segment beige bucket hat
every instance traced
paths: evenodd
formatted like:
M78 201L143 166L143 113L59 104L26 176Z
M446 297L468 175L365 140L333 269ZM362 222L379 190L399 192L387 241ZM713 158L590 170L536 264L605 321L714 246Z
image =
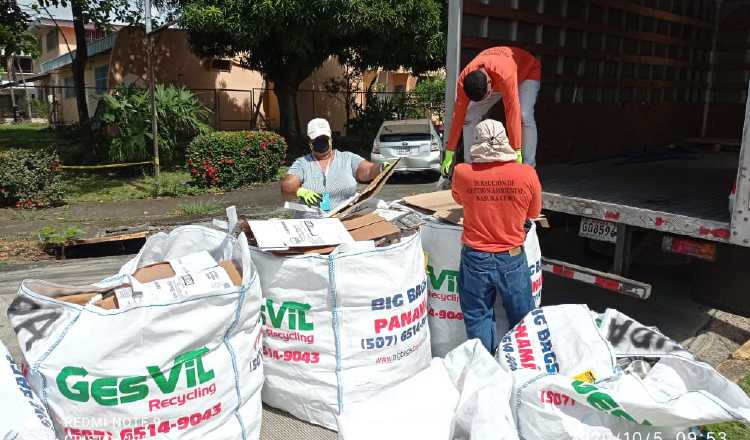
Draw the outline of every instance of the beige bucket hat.
M480 163L491 162L503 162L516 161L517 154L510 144L504 127L502 123L491 119L487 119L476 125L475 132L474 141L470 149L470 154L472 162Z

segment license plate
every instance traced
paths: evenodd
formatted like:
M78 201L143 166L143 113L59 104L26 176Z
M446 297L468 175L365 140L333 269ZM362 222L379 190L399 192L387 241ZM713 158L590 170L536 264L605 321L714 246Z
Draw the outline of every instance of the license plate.
M398 154L402 155L406 155L410 154L410 147L406 146L407 147L399 147L397 151L398 151Z
M579 232L579 236L596 240L608 242L612 243L616 243L617 237L617 226L615 223L592 219L582 217Z

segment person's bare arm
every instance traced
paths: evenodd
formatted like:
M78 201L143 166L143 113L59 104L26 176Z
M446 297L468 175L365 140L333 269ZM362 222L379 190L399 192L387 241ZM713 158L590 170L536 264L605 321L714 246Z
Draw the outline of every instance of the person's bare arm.
M301 179L297 176L288 174L280 181L280 186L282 194L283 199L288 201L292 201L297 199L296 191L301 187L302 183Z
M371 162L366 160L362 160L358 166L356 172L356 180L361 183L366 183L371 181L380 174L380 165Z

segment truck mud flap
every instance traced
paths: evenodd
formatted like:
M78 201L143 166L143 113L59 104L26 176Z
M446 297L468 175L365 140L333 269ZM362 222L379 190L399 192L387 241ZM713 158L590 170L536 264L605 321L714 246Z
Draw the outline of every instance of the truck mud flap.
M542 267L543 271L560 277L574 280L589 284L595 285L610 291L642 299L646 299L650 296L652 288L651 284L645 283L630 279L614 274L603 272L561 261L547 258L542 258Z

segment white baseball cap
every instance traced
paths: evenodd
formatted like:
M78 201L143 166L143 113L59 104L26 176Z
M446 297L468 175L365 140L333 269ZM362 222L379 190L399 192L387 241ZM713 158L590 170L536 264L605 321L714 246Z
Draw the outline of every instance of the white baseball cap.
M308 137L312 140L324 135L330 138L332 137L332 134L330 126L327 120L322 118L316 118L309 121L307 128L307 133Z

